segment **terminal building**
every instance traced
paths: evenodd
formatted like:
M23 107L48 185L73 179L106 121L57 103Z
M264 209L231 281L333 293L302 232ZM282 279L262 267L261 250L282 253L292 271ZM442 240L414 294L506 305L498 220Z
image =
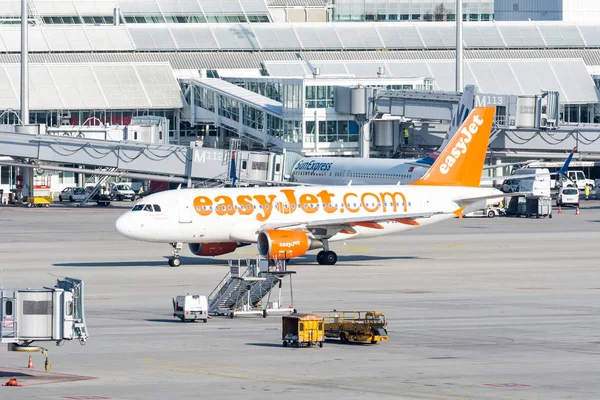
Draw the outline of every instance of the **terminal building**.
M186 146L200 140L205 147L229 148L232 138L241 139L242 148L315 155L391 157L429 151L440 144L461 95L455 91L455 1L388 0L374 3L355 0L127 0L123 1L55 0L29 0L30 124L44 124L51 132L74 130L85 137L80 125L118 129L144 117L164 119L165 141ZM497 105L496 131L489 150L493 162L540 158L559 159L574 146L579 146L581 160L592 166L600 159L600 23L567 17L567 0L559 3L563 12L556 21L520 21L520 15L499 12L509 6L503 0L463 0L465 83L477 86L474 105ZM0 18L0 84L5 89L0 96L0 123L9 132L19 121L20 1L3 0ZM513 4L538 3L537 10L551 14L555 2L526 2L513 0ZM400 130L410 129L410 146L406 147L399 141ZM12 169L0 167L0 183L11 181ZM548 102L547 93L557 93L556 107Z

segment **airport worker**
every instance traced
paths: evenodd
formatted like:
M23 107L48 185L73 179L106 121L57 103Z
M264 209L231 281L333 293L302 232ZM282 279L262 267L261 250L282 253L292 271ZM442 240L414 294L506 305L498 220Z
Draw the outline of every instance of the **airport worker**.
M403 133L404 131L404 144L407 145L408 145L409 136L409 132L407 128L405 126Z
M140 187L138 191L138 199L141 199L143 196L143 186L140 186Z
M585 188L585 199L586 201L589 200L589 197L591 190L589 185L586 185Z

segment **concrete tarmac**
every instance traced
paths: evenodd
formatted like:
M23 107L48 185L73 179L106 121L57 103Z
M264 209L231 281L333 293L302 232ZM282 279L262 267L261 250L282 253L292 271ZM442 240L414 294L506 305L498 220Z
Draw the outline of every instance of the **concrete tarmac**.
M136 242L120 237L114 230L114 221L130 204L108 208L55 206L48 209L0 208L0 285L7 287L51 287L57 277L69 276L85 280L85 309L90 338L85 348L72 341L59 348L48 342L53 373L43 373L43 356L34 353L34 371L26 369L28 355L0 350L0 380L4 383L15 375L24 387L0 387L0 399L122 399L143 400L203 398L286 399L312 398L317 399L598 399L600 390L600 275L597 258L600 239L600 201L582 202L581 216L569 207L552 219L500 218L473 218L457 219L394 236L333 245L340 258L336 266L318 266L313 253L288 264L297 274L293 277L294 305L301 313L322 310L381 310L388 316L390 339L377 345L347 345L329 340L323 348L283 348L281 344L281 317L215 318L206 323L182 323L172 317L171 298L183 294L209 294L227 272L227 258L252 258L256 247L244 247L233 254L215 258L197 258L185 250L181 268L167 267L170 246Z

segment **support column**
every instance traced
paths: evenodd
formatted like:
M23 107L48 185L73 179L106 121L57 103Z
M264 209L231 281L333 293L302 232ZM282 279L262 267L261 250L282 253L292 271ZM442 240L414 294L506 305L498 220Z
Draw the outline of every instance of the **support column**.
M361 124L360 128L359 143L359 154L361 158L370 158L370 145L371 141L370 122L366 121Z

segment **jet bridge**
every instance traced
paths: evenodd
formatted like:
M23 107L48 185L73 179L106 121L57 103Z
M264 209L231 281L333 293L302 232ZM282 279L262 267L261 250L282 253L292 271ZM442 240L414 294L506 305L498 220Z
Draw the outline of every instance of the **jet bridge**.
M54 287L46 287L39 289L0 289L0 322L0 343L8 344L8 351L23 352L42 352L46 357L46 370L50 370L51 366L49 362L47 349L37 344L41 342L55 342L57 346L61 346L67 341L78 340L81 345L85 345L89 336L85 320L84 305L84 284L82 280L67 277L58 281Z
M44 169L43 163L57 163L93 166L103 170L76 170L77 173L95 173L121 177L190 183L194 180L211 180L226 181L230 179L232 149L218 149L202 147L202 142L193 142L188 146L173 145L158 143L146 143L127 141L116 141L46 134L35 129L36 125L31 128L30 133L0 132L0 155L9 156L17 159L36 160L36 168ZM281 167L276 164L282 162L282 157L273 153L239 150L235 150L237 157L237 171L240 178L258 180L281 180ZM10 162L0 162L0 164L17 165ZM259 168L255 165L265 165L267 168ZM48 165L47 170L57 169Z

